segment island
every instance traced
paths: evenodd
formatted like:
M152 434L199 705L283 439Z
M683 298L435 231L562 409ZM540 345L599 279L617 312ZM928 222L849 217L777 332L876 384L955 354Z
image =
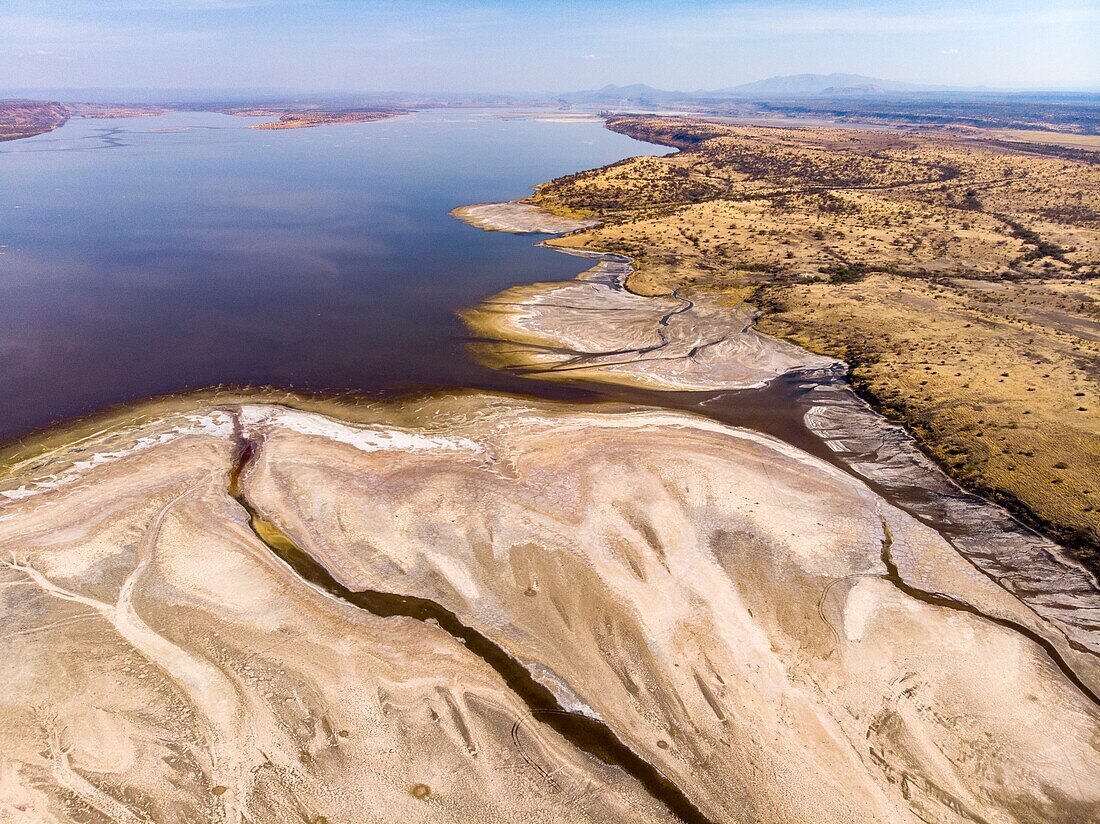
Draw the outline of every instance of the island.
M406 114L405 110L391 109L334 109L330 110L308 109L292 109L265 107L235 107L218 109L224 113L242 117L273 117L278 119L253 125L249 128L264 130L274 130L304 128L335 124L371 122Z

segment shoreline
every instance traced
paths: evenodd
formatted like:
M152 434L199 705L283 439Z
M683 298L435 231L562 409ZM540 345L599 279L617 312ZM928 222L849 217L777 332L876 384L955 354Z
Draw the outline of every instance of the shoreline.
M753 329L757 311L743 318L726 307L727 324L742 320L741 335L751 330L763 340L798 349L816 361L767 371L758 381L710 379L706 384L684 385L675 379L609 373L596 355L572 368L585 354L576 352L568 327L555 329L552 322L534 331L522 322L536 315L542 303L574 288L573 283L584 288L581 297L554 301L584 314L583 325L599 323L602 332L614 327L615 315L592 322L593 306L627 290L626 283L633 268L629 257L542 242L545 247L599 261L573 281L540 283L510 288L461 314L477 338L470 345L482 363L536 380L566 380L634 386L656 396L668 391L727 392L752 391L782 377L805 378L809 396L820 395L826 407L810 402L804 413L804 425L834 453L838 464L892 502L942 533L957 552L984 575L1004 586L1031 593L1023 599L1048 617L1058 621L1095 654L1100 654L1100 637L1087 613L1100 607L1099 574L1076 557L1072 547L1064 546L996 501L959 483L922 449L919 440L903 424L886 417L855 390L846 363L818 356L798 346ZM615 336L605 343L615 349L615 358L620 360L640 336L636 329L628 329L629 344L614 346ZM1048 600L1068 595L1074 602L1067 610L1051 609ZM649 323L667 324L666 306L649 314ZM653 304L661 298L628 293L639 302ZM572 367L563 374L555 371L556 358ZM648 354L655 349L651 343L636 350ZM737 358L737 353L723 352L722 357ZM595 292L593 283L606 288Z
M331 819L334 799L360 816L447 821L510 819L542 810L555 820L717 823L733 816L799 822L965 817L1085 820L1099 808L1100 650L1097 591L1043 541L1017 533L994 505L952 494L906 434L858 399L835 359L814 356L753 329L754 309L693 294L646 298L626 289L630 258L547 246L599 262L574 280L514 287L506 307L544 360L582 357L579 374L606 380L608 402L581 404L468 389L389 398L315 399L289 393L221 390L142 402L78 423L75 444L55 429L0 478L0 542L15 545L0 606L10 628L0 653L22 662L0 699L9 720L3 740L18 790L62 799L79 789L103 806L127 810L136 796L197 818L277 819L288 808ZM814 452L745 416L760 397L763 415L791 415ZM65 731L66 749L40 749L42 720ZM1049 768L1049 730L1059 729L1063 769ZM183 740L201 767L172 771ZM279 782L264 779L271 764L284 765ZM580 316L562 332L562 311ZM91 611L78 624L71 603ZM127 752L123 768L106 753Z
M406 109L334 110L298 110L274 107L223 107L173 109L149 105L131 105L68 103L52 101L17 101L0 101L0 142L7 142L35 137L58 130L74 119L132 119L157 116L178 112L208 112L237 117L277 117L277 120L248 125L249 130L272 131L333 125L376 122L403 116L412 113ZM35 112L37 117L49 117L51 122L22 127L18 132L5 133L3 119L6 108L17 113Z
M726 306L693 293L662 298L635 294L625 285L633 269L629 257L607 253L596 253L541 244L558 252L597 260L597 264L570 281L543 282L509 288L460 314L475 335L474 352L483 363L525 377L583 383L606 383L658 391L731 391L761 388L773 379L802 370L827 368L836 362L756 331L753 327L754 308Z
M1057 545L1074 565L1079 567L1090 576L1100 590L1100 565L1094 564L1095 552L1093 545L1065 526L1041 516L1018 497L1002 489L982 484L977 480L956 477L951 466L931 450L930 446L915 434L904 416L887 404L862 381L855 381L849 369L846 381L853 395L877 415L890 424L901 428L914 443L923 458L931 463L961 492L981 499L993 506L1003 510L1024 528Z
M645 389L684 391L723 391L758 388L777 377L799 370L828 368L837 362L754 330L755 307L725 306L705 295L644 296L631 291L626 284L635 270L632 259L624 255L573 248L546 241L539 244L558 252L597 261L594 266L570 280L536 283L511 287L459 314L475 335L474 354L486 365L531 378L617 384ZM477 228L521 234L547 234L551 225L560 226L555 238L596 225L596 221L556 216L536 205L513 202L454 208L451 215Z
M493 203L470 204L456 207L449 212L451 216L471 226L485 230L517 234L548 234L557 235L598 225L599 221L592 219L579 219L554 214L534 204L520 200Z

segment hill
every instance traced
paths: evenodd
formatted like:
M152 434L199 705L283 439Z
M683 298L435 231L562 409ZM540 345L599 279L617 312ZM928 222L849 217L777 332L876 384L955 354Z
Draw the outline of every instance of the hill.
M932 87L917 85L853 74L833 73L829 74L805 74L777 76L753 82L715 90L711 94L730 97L823 96L855 94L885 94L937 90Z
M71 115L69 108L62 103L49 101L10 100L0 102L0 141L12 140L31 136L50 131L64 124Z
M659 89L643 84L633 84L621 86L610 84L599 89L565 93L559 96L563 102L582 104L659 104L692 99L695 95L689 93Z
M748 83L715 89L686 92L659 89L645 84L616 85L610 84L599 89L567 93L560 96L561 101L580 104L641 104L656 105L680 102L716 100L834 97L907 94L949 90L945 87L924 86L854 74L832 73L828 74L805 74L778 76Z

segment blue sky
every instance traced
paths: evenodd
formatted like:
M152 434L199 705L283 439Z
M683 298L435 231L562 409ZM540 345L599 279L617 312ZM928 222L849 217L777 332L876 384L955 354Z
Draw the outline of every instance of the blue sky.
M368 0L3 0L0 4L0 84L8 88L114 86L142 87L299 88L307 90L512 91L569 90L636 82L677 89L717 88L779 74L841 71L914 82L959 85L1100 86L1100 0L1064 0L954 3L869 0L862 2L645 2L492 2L372 2Z

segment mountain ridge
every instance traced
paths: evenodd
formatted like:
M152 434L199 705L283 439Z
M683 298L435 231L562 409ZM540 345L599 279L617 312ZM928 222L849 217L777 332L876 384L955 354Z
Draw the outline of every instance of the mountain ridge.
M608 84L598 89L563 93L560 97L568 102L645 102L656 103L672 101L715 98L720 99L754 99L776 97L822 97L864 95L880 95L948 91L965 91L960 87L915 84L854 74L831 73L816 74L779 75L752 82L708 90L701 89L691 92L661 89L640 83L622 85Z

